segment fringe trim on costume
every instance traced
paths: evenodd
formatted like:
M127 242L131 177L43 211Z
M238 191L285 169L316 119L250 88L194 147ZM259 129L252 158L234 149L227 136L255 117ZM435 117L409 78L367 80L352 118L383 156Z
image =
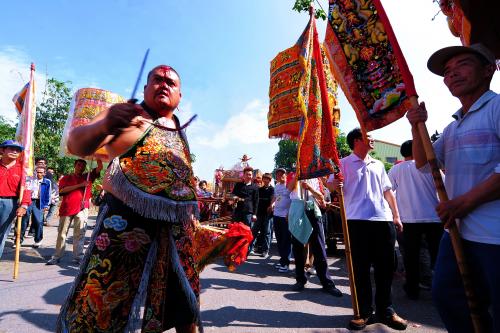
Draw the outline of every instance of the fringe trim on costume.
M144 308L147 296L148 287L152 269L156 260L158 247L158 239L156 239L151 245L149 250L144 268L138 290L134 299L131 309L127 325L124 330L124 333L140 333L142 328L143 316L141 316L141 312Z
M114 196L137 213L144 217L148 218L176 223L190 219L194 216L198 219L199 213L197 201L176 201L163 197L147 193L134 186L126 177L120 167L119 161L116 157L110 164L104 177L105 190L110 192Z
M80 265L78 273L76 276L69 293L65 301L61 307L60 313L58 317L57 322L56 333L71 333L67 327L66 316L70 301L72 298L77 286L80 282L83 274L83 268L87 267L93 247L95 246L95 240L99 231L101 227L102 222L108 211L109 207L106 203L102 203L103 206L96 220L96 225L92 233L91 240L89 245L86 251L83 259Z
M195 323L197 323L198 327L199 333L203 333L203 329L198 301L192 289L184 271L182 267L175 243L171 232L169 232L169 243L172 268L173 273L180 279L180 286L184 295L186 296L189 305L194 316L193 321Z

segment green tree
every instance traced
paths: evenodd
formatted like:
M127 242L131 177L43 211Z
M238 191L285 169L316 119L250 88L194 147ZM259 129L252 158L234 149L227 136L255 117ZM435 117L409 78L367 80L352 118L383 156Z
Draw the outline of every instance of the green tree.
M47 81L46 91L44 91L42 102L37 106L37 110L34 135L34 153L35 157L42 156L48 160L48 165L54 168L59 175L72 172L73 170L73 158L63 157L59 156L61 139L71 102L71 90L68 86L69 82L62 82L52 78Z
M351 150L348 145L346 135L344 132L340 132L336 139L337 149L340 158L342 158L348 156L351 152Z
M292 9L300 13L304 11L308 12L311 4L314 3L314 0L296 0ZM326 20L327 16L324 10L320 8L315 10L315 16L317 19L319 18L323 20Z
M274 158L276 168L284 168L288 170L292 170L296 162L297 153L298 149L298 144L294 141L286 139L283 139L278 142L279 149Z
M6 140L13 139L14 139L16 131L16 127L13 125L11 121L2 116L0 116L0 143Z
M295 141L283 139L278 142L279 149L274 158L276 168L284 168L288 170L292 170L296 162L298 147L298 143ZM350 154L351 150L348 146L345 133L341 132L336 139L337 149L340 158L344 157Z

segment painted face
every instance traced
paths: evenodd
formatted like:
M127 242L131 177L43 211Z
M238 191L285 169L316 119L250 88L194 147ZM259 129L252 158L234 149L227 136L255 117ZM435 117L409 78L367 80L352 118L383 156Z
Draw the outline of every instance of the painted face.
M180 79L174 70L167 66L159 66L152 71L148 78L148 82L144 88L144 100L149 107L161 114L172 111L177 107L181 99L180 84Z
M483 65L479 59L474 54L466 53L464 54L460 54L453 57L446 62L444 72L444 82L453 96L458 97L464 96L473 93L483 86L486 80L488 80L491 74L488 69L488 66Z

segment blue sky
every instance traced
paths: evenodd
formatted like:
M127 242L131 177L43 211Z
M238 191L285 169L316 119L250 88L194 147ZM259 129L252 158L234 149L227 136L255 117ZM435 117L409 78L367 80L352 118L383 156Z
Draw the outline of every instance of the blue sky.
M0 15L3 25L0 41L0 115L15 119L14 107L10 100L23 84L20 75L27 81L30 61L36 64L40 91L46 74L59 80L72 82L71 86L74 90L84 87L99 87L129 97L145 50L151 48L147 70L161 63L171 64L181 74L183 95L179 115L182 120L195 113L199 116L196 122L187 129L192 151L198 157L193 169L201 178L212 179L213 170L221 165L228 169L244 154L252 156L251 165L270 172L274 166L273 158L277 150L277 141L267 139L267 119L269 76L269 61L280 51L294 44L307 23L308 14L292 12L293 0L211 1L152 1L113 0L103 1L26 0L5 2ZM430 1L409 1L385 0L383 4L388 14L415 79L417 90L429 107L441 110L431 114L428 131L441 130L450 120L450 116L459 105L449 94L438 77L428 72L425 66L428 56L439 47L460 44L459 40L451 35L442 14L431 20L438 11L438 5ZM372 133L375 138L398 143L411 137L406 120L401 120L386 128ZM342 96L340 105L342 113L341 129L346 132L357 125L354 114ZM320 39L324 34L325 22L319 22ZM322 7L327 8L327 0L321 0ZM497 77L492 88L499 86Z

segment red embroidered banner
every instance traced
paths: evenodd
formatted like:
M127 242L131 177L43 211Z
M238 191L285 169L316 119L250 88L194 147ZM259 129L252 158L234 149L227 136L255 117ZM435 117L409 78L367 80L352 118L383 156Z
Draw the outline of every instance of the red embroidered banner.
M379 0L330 0L329 11L329 23L327 27L325 38L325 47L330 58L332 72L352 106L363 129L369 131L383 127L401 118L410 107L409 97L416 95L413 79L384 10Z

